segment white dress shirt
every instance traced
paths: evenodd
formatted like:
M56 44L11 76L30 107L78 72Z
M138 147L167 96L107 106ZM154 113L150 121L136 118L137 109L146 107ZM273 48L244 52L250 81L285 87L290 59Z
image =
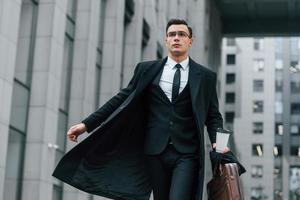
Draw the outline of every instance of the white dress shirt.
M159 84L161 88L164 92L170 101L171 103L172 101L172 90L174 74L175 74L177 68L175 66L177 63L172 58L168 57L163 69ZM181 75L180 82L179 94L180 94L186 85L188 81L189 67L188 62L189 64L189 57L186 57L188 58L179 63L182 67L183 68L180 68Z

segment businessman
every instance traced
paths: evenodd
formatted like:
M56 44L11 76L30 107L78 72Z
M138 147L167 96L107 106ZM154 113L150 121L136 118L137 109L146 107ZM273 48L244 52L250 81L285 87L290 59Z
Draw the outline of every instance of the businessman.
M79 135L86 131L93 133L65 155L56 168L53 175L63 181L77 188L90 193L115 199L142 200L149 199L150 192L153 191L154 200L202 200L204 173L204 126L206 126L213 149L216 145L216 128L223 128L223 121L218 109L218 102L216 90L216 74L192 60L189 56L189 50L193 43L193 33L186 21L179 19L172 19L167 23L166 30L165 44L168 51L168 56L161 60L150 61L137 64L134 74L128 85L101 107L81 122L71 127L67 134L69 139L76 142Z

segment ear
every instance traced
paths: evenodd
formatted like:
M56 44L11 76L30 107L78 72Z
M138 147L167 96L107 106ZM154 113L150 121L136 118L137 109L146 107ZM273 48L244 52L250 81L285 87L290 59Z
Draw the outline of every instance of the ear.
M189 39L191 40L190 41L189 46L191 47L193 43L194 39L193 37Z

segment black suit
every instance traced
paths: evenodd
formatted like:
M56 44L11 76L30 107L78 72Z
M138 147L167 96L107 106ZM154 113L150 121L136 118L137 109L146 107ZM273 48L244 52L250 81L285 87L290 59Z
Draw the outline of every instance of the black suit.
M162 68L167 58L161 60L138 63L133 77L130 82L127 88L123 89L100 108L83 121L86 124L88 132L94 131L90 136L66 154L58 165L53 174L54 176L67 183L87 192L116 199L148 199L151 189L143 152L144 135L147 113L143 99L146 90ZM199 144L198 154L199 158L198 171L199 176L196 186L197 190L194 198L198 200L202 199L202 193L204 173L204 126L205 124L212 144L216 139L216 129L222 127L222 118L218 110L218 103L216 91L216 74L190 59L189 64L189 89L192 106L193 116L195 120L197 129L197 136Z
M148 155L156 155L161 153L169 142L172 142L173 146L181 153L196 153L199 143L197 137L198 133L196 123L194 118L189 89L189 81L182 91L172 103L162 89L159 84L164 67L162 67L161 71L145 91L144 99L143 101L147 110L147 120L145 128L145 133L144 152Z
M147 165L149 170L153 192L154 200L164 200L168 199L175 200L191 200L195 194L195 189L197 178L199 158L198 153L199 142L197 138L198 133L196 123L194 118L189 87L189 80L178 96L171 101L167 96L159 84L163 70L170 70L169 64L161 68L161 71L152 82L145 91L144 99L143 101L147 110L147 117L145 129L144 150L147 160ZM163 79L162 82L168 82L173 87L175 83ZM166 93L170 92L166 90Z

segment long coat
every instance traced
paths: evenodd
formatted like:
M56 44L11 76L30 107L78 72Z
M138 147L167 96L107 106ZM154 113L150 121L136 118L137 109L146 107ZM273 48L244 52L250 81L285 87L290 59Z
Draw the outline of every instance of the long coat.
M53 176L68 184L86 192L114 199L133 200L148 200L151 192L151 187L149 181L149 177L145 163L143 151L143 147L144 127L147 116L143 99L147 87L154 79L166 62L167 58L160 60L144 62L138 64L135 69L134 75L127 87L123 89L95 112L83 120L88 130L92 134L72 149L61 159L53 173ZM192 102L193 114L196 120L199 142L200 146L199 151L199 172L197 190L194 200L202 200L204 174L204 125L206 125L211 143L214 143L216 139L216 128L222 128L223 121L218 109L218 101L216 91L216 74L195 62L190 57L189 62L189 88Z

